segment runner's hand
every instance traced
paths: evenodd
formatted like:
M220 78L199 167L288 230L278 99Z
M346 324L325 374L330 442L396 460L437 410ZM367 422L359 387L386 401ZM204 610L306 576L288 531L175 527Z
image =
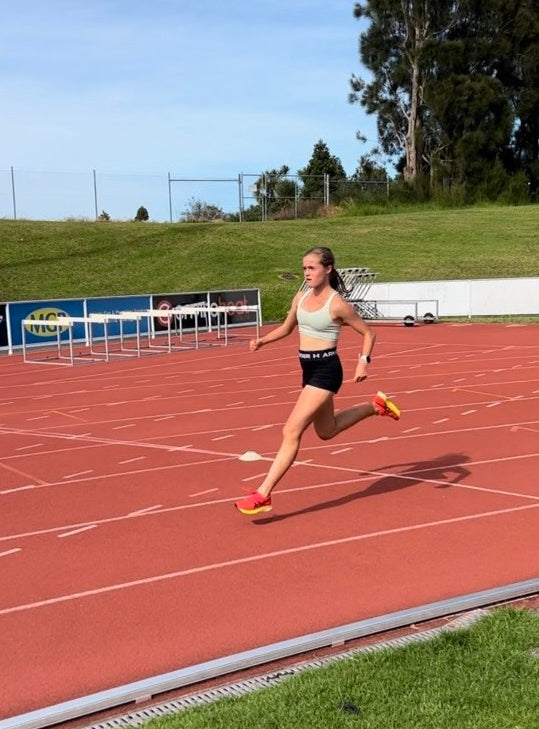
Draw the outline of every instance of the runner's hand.
M261 339L254 339L250 341L249 346L250 346L250 350L254 352L261 348L263 344Z
M360 360L357 365L355 373L353 379L354 382L361 382L367 379L368 373L368 366L366 362Z

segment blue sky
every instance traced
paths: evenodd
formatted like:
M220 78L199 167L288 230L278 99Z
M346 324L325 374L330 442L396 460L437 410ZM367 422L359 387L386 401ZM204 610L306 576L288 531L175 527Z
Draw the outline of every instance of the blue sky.
M0 67L3 107L0 123L0 217L12 216L10 167L15 169L17 217L93 217L93 198L88 193L91 170L98 171L99 208L111 207L113 218L133 216L139 204L145 204L155 220L168 217L167 172L178 177L236 177L239 172L254 173L287 164L293 173L306 164L318 139L323 139L341 160L348 174L353 174L360 156L376 144L376 120L347 102L351 74L361 74L357 43L362 26L353 16L354 0L155 0L151 3L135 0L19 0L4 6L0 31ZM182 185L174 186L174 218L185 199L195 196L233 209L237 193L234 185ZM370 140L364 145L354 135L359 128ZM154 210L143 198L145 193L153 202Z

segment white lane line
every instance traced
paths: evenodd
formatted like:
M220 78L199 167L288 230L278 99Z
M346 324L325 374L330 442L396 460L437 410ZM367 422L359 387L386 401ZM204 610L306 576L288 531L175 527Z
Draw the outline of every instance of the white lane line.
M228 434L226 435L213 438L212 437L212 441L219 441L221 440L230 438L235 437L234 434Z
M67 479L76 477L95 472L92 470L85 470L87 471L78 472L63 476L64 479Z
M48 415L43 415L45 416L41 416L29 418L27 418L27 422L34 421L42 419L45 419L49 417Z
M30 399L35 400L50 398L54 396L51 394L47 394L45 395L36 396Z
M486 405L487 408L490 408L498 406L502 403L498 401L497 402L493 402L489 404Z
M128 517L134 517L142 515L163 507L159 504L153 506L147 507L143 509L128 513Z
M384 436L379 438L365 441L367 443L374 443L381 442L387 440L388 440L388 436Z
M146 459L146 456L139 456L141 457L137 457L129 459L119 462L119 465L121 465L138 461Z
M219 490L218 488L211 488L213 489L208 489L203 491L191 494L189 494L190 499L191 498L215 492Z
M353 478L319 483L307 486L297 487L281 490L280 494L290 494L313 490L350 484L358 484L382 477L412 481L415 485L418 480L417 474L423 474L431 472L439 472L439 466L419 469L401 474L393 472L369 471L356 468L348 468L319 464L312 464L313 467L330 470L338 470L356 474ZM462 483L451 483L451 487L478 491L496 495L501 495L526 499L539 503L539 496L478 486ZM161 511L141 515L141 517L159 515L195 508L228 503L235 501L237 496L233 497L163 508ZM29 537L33 537L88 525L88 522L77 523L22 533L0 536L0 542ZM520 456L516 456L457 463L452 465L469 467L479 465L509 461L532 457L538 457L539 453L533 453ZM101 525L121 522L129 517L125 515L95 520L89 524L96 525ZM426 484L443 485L447 486L448 482L443 480L426 478L422 476L421 481ZM357 473L366 474L358 478Z
M239 401L237 402L229 403L228 402L227 407L237 406L238 405L243 405L245 401Z
M486 373L479 373L474 376L476 377L482 377L486 376Z
M43 446L46 444L42 443L37 443L39 444L34 444L21 447L17 448L16 451L20 451L28 449L30 449Z
M456 379L452 382L461 382L465 380L465 378L458 378L460 379Z
M273 424L270 424L266 425L258 426L251 429L254 431L259 431L273 427Z
M62 534L58 534L57 537L60 538L71 536L77 534L96 528L98 526L95 524L90 524L90 525L68 532Z
M22 551L21 548L16 548L3 552L0 553L0 557L8 556L9 555Z
M263 400L270 399L276 397L276 396L274 393L273 395L269 395L265 396L259 398L259 400Z
M163 417L154 418L154 422L157 422L175 418L175 416L173 415L169 415L167 416L161 416Z
M418 426L403 431L403 433L408 433L416 431L422 429Z
M262 472L262 473L242 479L242 482L247 482L253 480L258 479L266 475L266 472Z
M93 589L61 595L31 603L17 605L0 610L0 616L97 595L182 577L251 563L269 559L273 559L341 545L348 544L393 534L399 534L441 526L494 517L515 512L539 508L539 504L527 505L478 513L428 522L422 522L410 525L350 536L337 539L311 543L290 548L263 553L254 554L244 557L161 574L153 575L136 580L113 584Z
M72 414L80 412L88 411L91 409L88 407L84 408L82 408L74 410L68 411Z
M10 405L8 404L13 404L14 401L8 401L4 402L2 402L1 401L0 406Z
M107 407L114 406L122 404L125 404L129 401L117 401L113 402L107 403L106 404Z
M446 422L450 419L448 418L443 418L435 421L433 421L433 424L439 424L445 422Z
M122 429L133 427L135 427L135 424L133 423L129 424L128 424L120 426L116 426L111 429L115 430Z
M334 451L330 452L330 455L335 455L352 450L351 446Z
M162 397L162 395L153 395L155 396L150 396L142 399L141 401L149 401L158 399Z
M224 383L218 383L220 384L216 384L210 385L209 384L208 389L212 389L215 388L224 387Z
M474 413L478 411L475 409L470 409L472 410L468 410L461 413L462 416L468 415Z

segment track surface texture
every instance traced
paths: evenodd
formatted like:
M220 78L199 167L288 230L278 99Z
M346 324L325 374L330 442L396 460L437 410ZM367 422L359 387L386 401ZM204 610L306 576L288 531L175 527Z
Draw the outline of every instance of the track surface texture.
M0 360L0 676L0 719L195 664L351 622L539 576L539 487L539 327L441 324L412 328L381 326L368 380L360 385L346 381L335 402L338 409L369 400L379 388L394 398L404 413L400 422L372 417L330 441L320 441L311 429L305 435L297 462L274 492L274 510L253 519L240 516L232 502L260 482L280 442L281 428L301 388L295 336L251 354L245 344L148 356L70 368L23 364L18 356ZM344 331L339 349L346 377L351 377L361 342L350 331ZM239 460L247 450L259 453L262 460Z

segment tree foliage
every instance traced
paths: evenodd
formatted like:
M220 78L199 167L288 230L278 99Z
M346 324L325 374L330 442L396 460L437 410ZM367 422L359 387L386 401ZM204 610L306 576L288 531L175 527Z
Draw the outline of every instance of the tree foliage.
M320 139L314 146L311 158L306 166L302 169L298 170L298 174L303 184L302 191L302 197L307 198L311 198L323 200L324 194L324 175L328 175L334 180L346 178L346 174L340 159L330 153L330 151L326 143Z
M140 206L137 210L135 217L135 221L146 221L149 219L149 215L148 211L144 206Z
M350 102L363 104L368 114L376 114L380 144L386 154L403 157L400 168L406 181L416 183L425 175L432 182L442 177L455 178L472 190L490 180L494 188L502 188L509 175L524 171L533 189L537 189L539 129L539 11L535 0L368 0L355 6L354 16L369 20L369 27L360 36L360 59L373 76L369 81L352 76Z

